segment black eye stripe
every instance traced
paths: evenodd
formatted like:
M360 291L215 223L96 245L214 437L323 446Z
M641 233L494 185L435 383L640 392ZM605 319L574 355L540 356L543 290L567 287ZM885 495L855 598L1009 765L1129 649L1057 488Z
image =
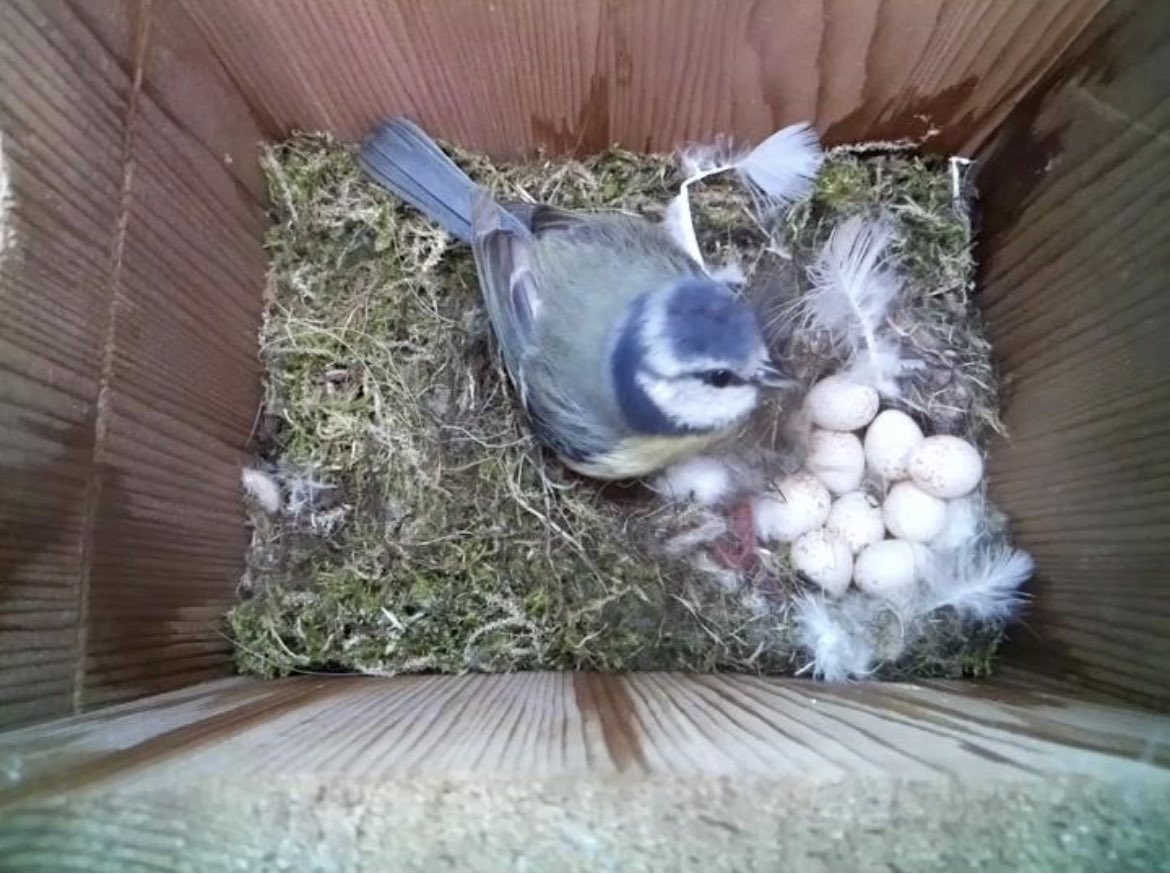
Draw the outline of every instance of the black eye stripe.
M725 369L718 369L703 373L701 376L704 382L715 387L720 388L739 385L743 385L746 381L733 371Z

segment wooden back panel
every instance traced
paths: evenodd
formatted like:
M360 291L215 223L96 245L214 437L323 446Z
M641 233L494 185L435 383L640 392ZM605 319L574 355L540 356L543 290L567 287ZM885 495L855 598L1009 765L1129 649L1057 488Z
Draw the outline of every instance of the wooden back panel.
M1158 3L1114 3L1076 44L1052 75L1011 114L985 155L980 184L985 203L983 301L1003 371L1009 437L992 455L995 493L1013 514L1021 542L1035 554L1039 568L1032 617L1012 656L1033 667L1074 676L1091 686L1165 709L1170 703L1170 6Z
M352 138L363 135L375 119L389 112L408 112L428 128L471 147L507 155L541 145L554 150L598 151L617 141L636 149L671 150L685 140L723 132L757 139L794 120L813 120L830 141L918 136L937 126L940 149L972 146L1003 117L1103 5L1103 0L1014 3L986 0L559 0L250 0L182 0L267 130L324 129Z

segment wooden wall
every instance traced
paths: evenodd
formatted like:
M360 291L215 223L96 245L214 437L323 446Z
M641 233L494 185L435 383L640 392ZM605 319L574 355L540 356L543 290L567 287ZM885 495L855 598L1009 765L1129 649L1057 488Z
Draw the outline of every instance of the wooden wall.
M1016 3L993 0L359 0L11 0L0 5L0 146L12 193L0 276L0 722L19 722L132 697L222 673L228 662L216 620L231 601L245 538L238 502L238 467L259 399L255 341L265 266L257 142L304 126L356 137L381 113L405 110L439 133L501 154L540 144L557 150L599 148L612 141L656 149L726 130L752 139L795 119L812 118L830 141L919 135L937 126L934 148L977 150L1004 118L1012 119L987 156L988 306L1003 351L1014 440L997 465L997 486L1042 565L1036 651L1064 650L1052 671L1079 672L1101 688L1165 704L1166 426L1164 327L1166 112L1165 4L1076 0ZM1060 142L1050 167L1045 144Z
M237 486L241 452L257 409L259 381L255 342L266 261L260 242L265 227L254 146L260 135L228 80L189 37L195 30L176 3L70 3L63 0L14 0L0 4L0 134L11 191L5 217L8 238L0 268L0 723L64 713L223 674L229 648L216 627L235 585L244 545Z
M934 126L939 149L973 146L1006 113L1086 25L1106 0L1052 0L1018 3L996 0L476 0L182 0L265 130L322 129L357 138L387 111L408 112L428 128L469 146L507 155L540 144L555 150L597 151L617 140L635 149L671 150L686 139L726 132L757 139L795 120L813 120L830 141L921 135Z
M1011 658L1162 709L1170 708L1170 4L1114 2L1073 47L1056 70L1011 114L986 153L979 183L985 201L983 303L1003 370L1009 439L993 450L994 489L1014 517L1018 538L1035 554L1039 569L1032 615Z

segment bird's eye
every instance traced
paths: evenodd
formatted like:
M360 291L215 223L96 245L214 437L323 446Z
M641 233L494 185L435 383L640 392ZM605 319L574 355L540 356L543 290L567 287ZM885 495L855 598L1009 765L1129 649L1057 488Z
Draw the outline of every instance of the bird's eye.
M724 369L709 371L704 377L706 382L710 385L717 388L722 388L742 381L738 377L734 372Z

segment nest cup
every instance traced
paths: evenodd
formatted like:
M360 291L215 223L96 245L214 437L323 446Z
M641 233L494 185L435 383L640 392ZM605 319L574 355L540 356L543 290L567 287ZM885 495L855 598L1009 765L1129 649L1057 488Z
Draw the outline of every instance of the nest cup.
M3 532L0 548L0 754L0 859L14 867L111 867L111 860L171 867L303 867L766 867L833 856L831 866L1164 867L1170 657L1167 589L1170 423L1165 166L1170 166L1170 129L1159 70L1170 69L1170 22L1159 4L1062 0L1022 10L991 2L836 8L731 3L715 17L698 4L401 3L319 6L263 3L17 3L0 11L0 423ZM233 676L233 643L221 619L235 603L246 549L239 472L264 424L257 340L268 301L268 202L257 147L309 129L352 143L388 112L407 112L443 139L503 159L547 151L597 156L617 142L643 153L726 132L752 143L783 124L811 116L828 144L912 140L925 154L967 156L977 190L978 300L997 359L1004 429L989 455L991 494L1038 565L1028 617L1004 651L1001 675L984 682L815 686L802 679L735 677L698 663L699 674L575 673L263 680ZM504 597L481 637L484 666L541 648ZM366 386L360 373L338 367L322 397L339 409ZM346 512L302 480L318 527ZM421 236L407 255L424 262L442 246ZM425 622L369 605L371 622ZM486 824L473 840L463 827L476 816ZM414 302L450 319L439 299ZM169 811L143 829L141 810ZM462 505L451 516L490 525ZM475 350L462 366L491 368Z

